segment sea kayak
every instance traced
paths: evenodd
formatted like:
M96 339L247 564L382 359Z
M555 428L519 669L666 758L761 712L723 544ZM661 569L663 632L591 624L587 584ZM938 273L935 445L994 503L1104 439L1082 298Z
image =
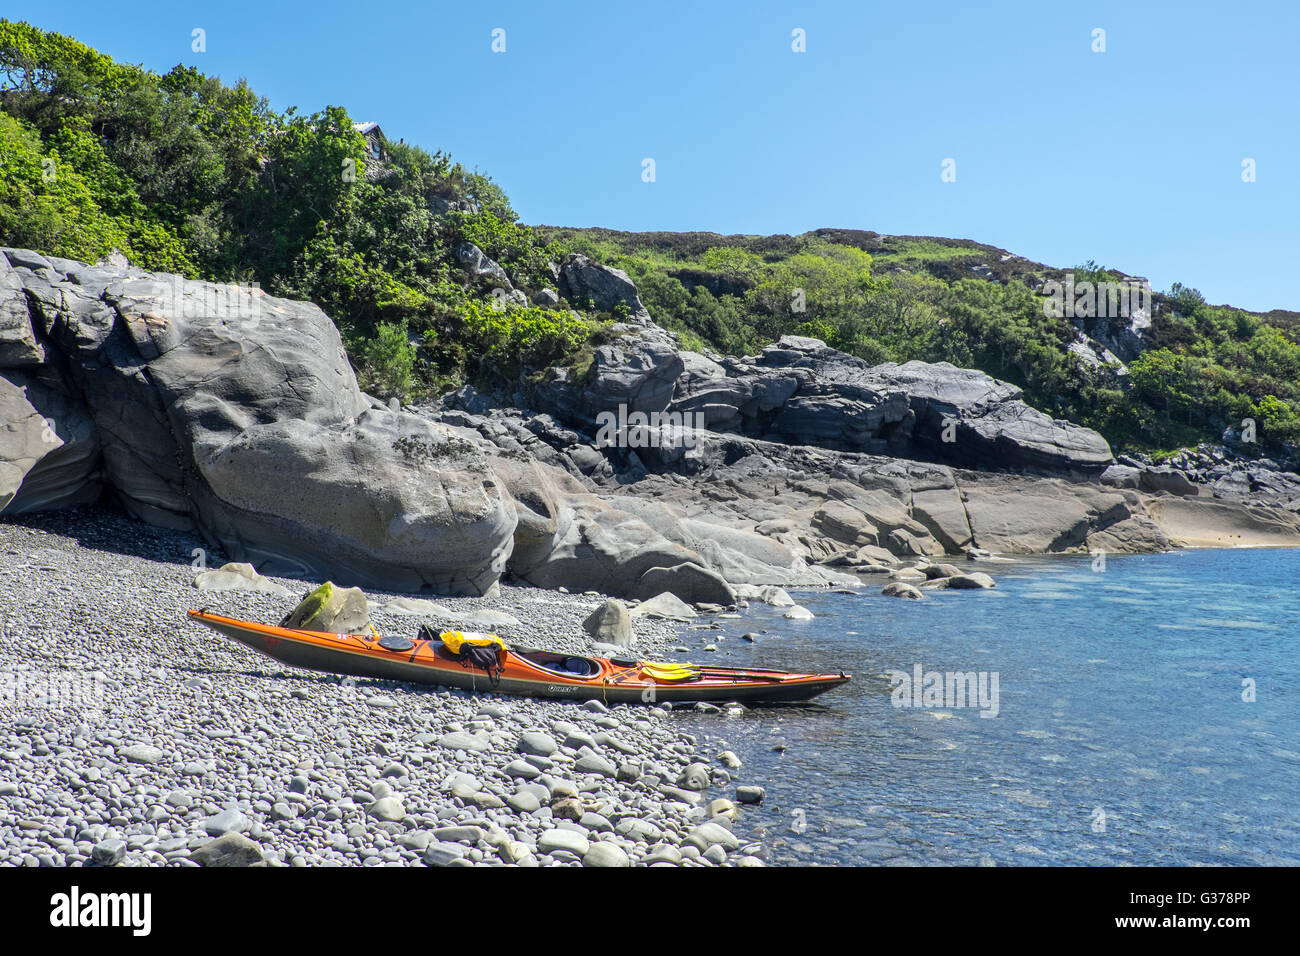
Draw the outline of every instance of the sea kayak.
M496 661L486 671L473 660L450 651L445 639L460 632L447 632L441 639L428 637L425 630L415 639L307 631L251 622L190 609L189 618L289 666L332 673L442 685L478 692L577 700L597 699L609 703L715 702L736 701L751 704L803 702L852 679L847 674L800 674L781 671L577 656L506 646L495 638Z

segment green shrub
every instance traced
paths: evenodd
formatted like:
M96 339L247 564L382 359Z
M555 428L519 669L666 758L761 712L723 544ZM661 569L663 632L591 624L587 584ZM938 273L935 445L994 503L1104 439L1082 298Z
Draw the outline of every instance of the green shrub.
M416 348L409 340L406 326L398 324L385 323L378 325L374 337L365 343L363 351L364 363L358 375L359 383L363 389L383 398L396 398L405 401L411 397L412 376L416 360Z
M1270 441L1294 443L1300 442L1300 415L1292 405L1272 395L1265 395L1255 409L1255 415L1259 423L1259 437Z
M551 310L538 307L525 307L510 306L497 310L488 304L477 301L469 301L462 316L462 331L467 350L486 364L486 368L513 377L519 373L545 366L563 364L588 340L593 330L592 324L567 310Z

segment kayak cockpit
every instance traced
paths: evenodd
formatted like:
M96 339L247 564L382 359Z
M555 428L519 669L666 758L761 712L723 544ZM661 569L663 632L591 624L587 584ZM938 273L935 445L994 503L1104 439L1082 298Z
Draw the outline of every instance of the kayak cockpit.
M543 651L512 649L512 653L524 661L538 668L563 677L581 679L596 677L602 672L602 668L596 661L583 657Z

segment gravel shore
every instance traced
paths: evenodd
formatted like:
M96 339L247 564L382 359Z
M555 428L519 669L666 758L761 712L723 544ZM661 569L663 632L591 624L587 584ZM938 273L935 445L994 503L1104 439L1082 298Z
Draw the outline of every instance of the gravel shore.
M761 799L761 788L735 786L736 760L673 728L662 709L512 698L291 670L185 620L186 609L196 607L255 620L276 621L317 582L274 578L291 596L195 590L193 561L215 568L224 562L193 535L148 526L104 509L76 509L0 522L0 865L761 865L765 851L731 831L739 799ZM575 652L590 651L581 623L601 598L504 586L493 598L434 598L456 614L485 609L510 615L520 623L493 627L510 641ZM639 619L637 652L661 655L679 641L677 624ZM412 634L420 619L374 612L379 631ZM397 595L367 591L380 605Z

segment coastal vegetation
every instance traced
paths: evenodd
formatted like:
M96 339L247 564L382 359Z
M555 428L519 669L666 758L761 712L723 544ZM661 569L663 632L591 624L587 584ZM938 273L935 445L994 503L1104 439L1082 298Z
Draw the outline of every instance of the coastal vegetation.
M726 236L708 233L635 233L522 225L500 185L439 152L384 140L380 159L344 107L330 106L308 115L276 110L242 81L228 84L183 65L162 74L118 62L70 38L0 19L0 244L91 262L117 249L138 267L200 279L257 284L271 294L316 302L336 321L363 386L382 397L410 398L443 392L466 381L513 386L552 363L583 367L620 313L538 294L557 285L553 264L576 252L628 273L655 321L681 334L684 347L750 355L783 334L809 335L871 363L923 360L973 367L1022 387L1031 405L1102 432L1116 450L1164 453L1254 422L1257 454L1284 452L1300 441L1300 313L1277 311L1264 314L1208 303L1195 289L1177 283L1159 294L1139 350L1121 363L1080 357L1078 327L1045 313L1040 288L1064 273L976 242L826 228L798 236ZM1127 278L1090 261L1071 270L1081 282ZM458 253L470 243L501 270L476 273ZM525 297L501 299L501 277Z

